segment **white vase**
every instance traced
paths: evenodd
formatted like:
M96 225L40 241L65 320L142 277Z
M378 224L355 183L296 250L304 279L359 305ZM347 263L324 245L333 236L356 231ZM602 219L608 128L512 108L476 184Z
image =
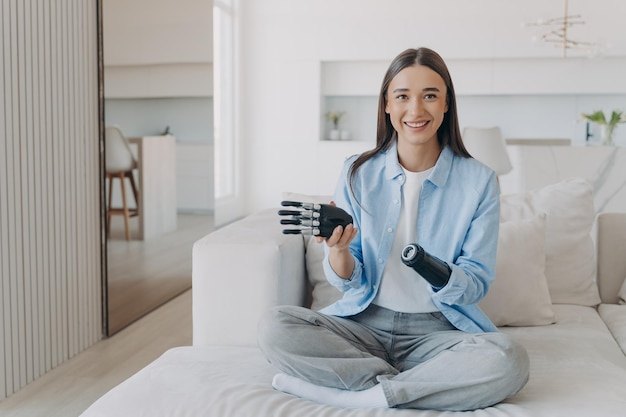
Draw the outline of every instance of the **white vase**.
M332 140L340 140L341 136L340 131L339 129L331 129L329 132L329 139Z
M606 124L601 124L600 127L600 132L601 142L603 145L610 146L614 145L613 140L613 133L615 126L611 126Z

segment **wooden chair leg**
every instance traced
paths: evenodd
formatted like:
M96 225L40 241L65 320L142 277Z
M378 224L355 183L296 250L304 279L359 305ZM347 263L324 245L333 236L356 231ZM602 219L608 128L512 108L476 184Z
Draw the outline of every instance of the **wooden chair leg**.
M126 173L126 174L129 178L133 193L135 201L135 205L137 212L139 209L139 197L138 190L136 184L134 180L134 176L132 171L130 171Z
M125 180L125 175L122 171L119 176L121 183L122 195L123 213L125 225L125 234L126 240L130 240L130 229L129 220L130 216L127 199L126 193Z

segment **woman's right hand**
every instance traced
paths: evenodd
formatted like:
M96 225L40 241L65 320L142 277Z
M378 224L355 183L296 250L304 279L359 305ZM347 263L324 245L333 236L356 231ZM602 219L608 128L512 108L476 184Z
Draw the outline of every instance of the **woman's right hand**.
M349 251L349 247L351 242L356 236L358 229L351 224L348 224L345 229L341 226L337 226L333 231L332 235L326 239L316 235L317 242L320 243L325 240L327 245L329 248L341 251L345 250Z

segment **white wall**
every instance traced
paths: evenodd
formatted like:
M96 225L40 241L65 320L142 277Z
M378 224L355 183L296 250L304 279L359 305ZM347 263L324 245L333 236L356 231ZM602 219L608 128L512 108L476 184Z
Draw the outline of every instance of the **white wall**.
M105 100L105 115L107 125L114 125L123 126L124 134L128 137L160 135L169 125L171 135L176 136L177 141L189 143L198 143L211 144L213 140L213 100L209 97L169 97L165 98L148 98L118 99L110 98Z
M212 0L103 0L103 36L106 108L105 112L106 124L119 124L127 135L150 135L161 131L166 125L179 124L171 127L185 133L176 135L179 140L196 142L201 141L212 142L213 135L212 110L213 78L212 57L213 53L212 12ZM187 118L179 116L184 112L188 114ZM202 103L193 109L194 103ZM191 121L191 115L198 117ZM154 112L157 107L160 114Z
M203 149L194 156L193 163L177 167L178 207L180 211L213 210L213 170L214 164L212 150L214 134L213 107L213 5L211 0L103 0L103 28L105 91L105 124L120 126L127 137L160 135L167 126L177 139L177 149ZM181 158L179 163L189 159Z
M212 62L212 0L103 0L103 30L105 34L104 59L107 66L114 66L191 63L199 63Z
M241 59L241 142L244 189L247 212L279 204L282 191L298 191L310 193L332 193L343 157L371 146L367 142L341 143L320 142L321 64L328 61L364 61L387 62L407 47L427 46L436 50L447 60L462 62L480 60L508 64L559 58L561 53L552 47L531 42L531 37L538 32L521 24L538 18L557 17L562 13L562 2L535 0L520 2L493 0L441 0L436 2L417 0L396 0L392 2L354 0L303 2L288 0L241 0L240 30L242 54ZM582 108L581 101L586 101L586 106L626 107L625 77L615 80L619 94L608 94L602 89L595 95L594 75L587 79L579 74L575 79L585 83L576 94L535 91L529 96L519 92L470 91L459 99L463 124L503 122L503 129L509 137L544 137L567 136L575 140L583 125L575 126L578 109ZM570 0L570 12L582 14L588 24L571 30L572 36L595 42L610 41L610 48L604 49L605 59L614 58L622 65L626 50L625 33L620 33L621 21L626 11L626 4L616 0L590 1ZM516 85L516 72L521 84L530 84L528 66L517 68L513 65L506 74L513 75L508 85ZM579 71L586 54L573 52L568 55L576 59L564 64L563 77L568 78L570 71ZM498 80L478 65L475 77L491 86ZM599 58L601 72L610 67ZM542 82L543 72L533 75ZM378 91L378 80L372 90Z

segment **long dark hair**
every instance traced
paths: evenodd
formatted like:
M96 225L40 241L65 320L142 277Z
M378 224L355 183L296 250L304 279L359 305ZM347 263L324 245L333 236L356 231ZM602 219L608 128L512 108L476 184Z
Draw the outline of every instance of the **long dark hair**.
M379 97L376 142L375 148L363 153L354 161L349 170L350 187L352 190L357 170L368 160L380 152L388 150L397 136L397 132L393 128L389 114L385 111L387 103L387 90L392 80L399 72L408 67L419 65L428 67L440 75L446 84L448 110L444 115L444 119L437 133L437 139L442 149L447 146L457 155L464 157L471 157L463 144L458 119L455 93L451 77L444 61L441 56L431 49L423 47L416 49L407 49L396 57L391 63L384 77L381 87Z

